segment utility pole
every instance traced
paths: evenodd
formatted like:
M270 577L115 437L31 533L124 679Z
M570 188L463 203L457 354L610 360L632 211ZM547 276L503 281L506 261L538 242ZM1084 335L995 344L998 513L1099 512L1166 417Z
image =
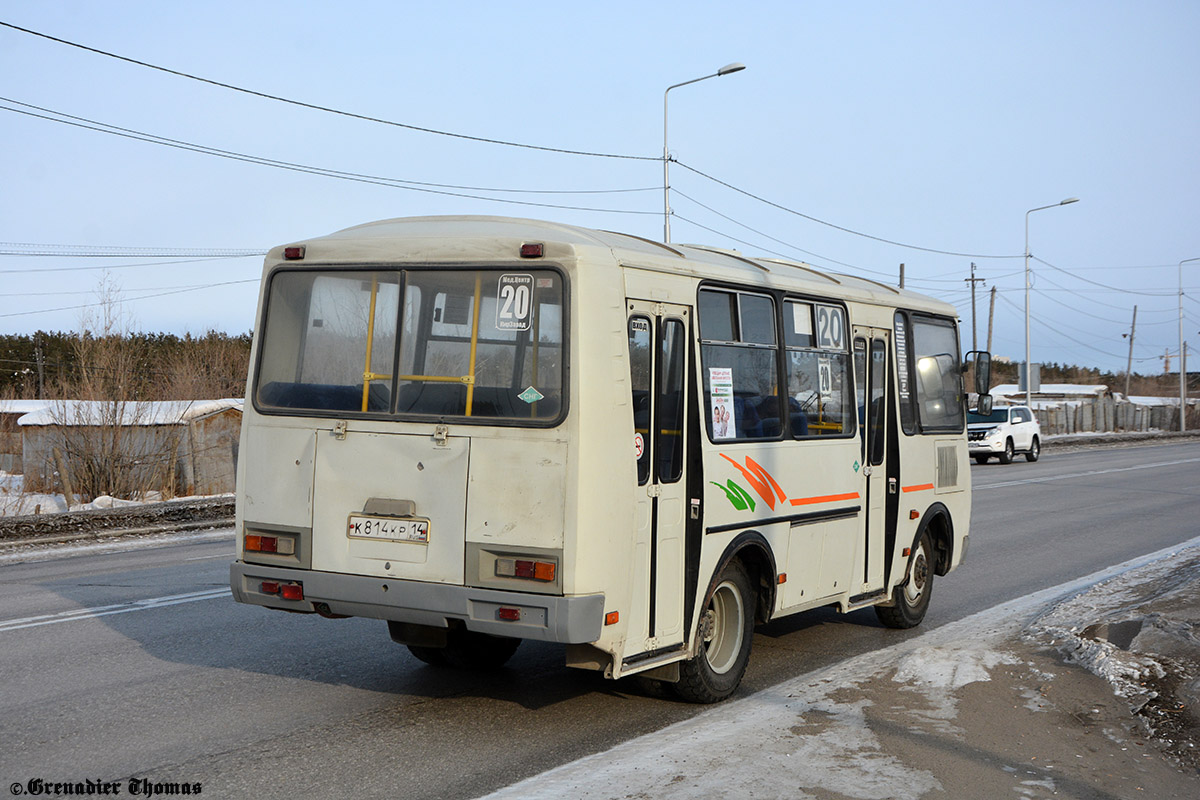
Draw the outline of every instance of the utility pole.
M1130 379L1132 367L1132 359L1134 339L1136 324L1137 306L1133 306L1133 315L1129 337L1129 351L1125 384L1125 396L1128 400L1130 388Z
M993 286L990 292L990 303L988 323L987 345L986 349L990 354L992 351L992 339L996 294L997 288Z
M899 269L899 288L903 289L905 286L905 264L900 262Z
M976 317L976 283L982 284L986 283L985 279L975 277L976 264L971 262L970 267L971 273L971 277L963 280L970 283L971 291L972 319L972 350L977 350Z

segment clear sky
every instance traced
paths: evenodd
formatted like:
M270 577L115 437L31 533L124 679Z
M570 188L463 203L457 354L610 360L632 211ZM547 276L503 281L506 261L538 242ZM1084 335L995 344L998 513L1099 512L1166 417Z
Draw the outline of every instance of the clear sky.
M0 333L79 329L81 308L92 301L106 266L138 328L151 331L246 331L252 327L261 256L213 259L230 251L251 252L377 219L426 214L496 214L549 219L662 239L663 90L738 60L747 70L671 91L672 240L717 245L894 282L903 262L908 286L956 304L970 346L970 263L977 264L980 347L986 336L989 288L997 287L993 352L1023 359L1025 214L1074 196L1081 202L1030 214L1033 360L1124 369L1133 307L1138 306L1134 370L1162 372L1164 352L1178 353L1178 263L1200 255L1200 2L640 2L574 3L258 2L61 2L6 0L0 22L153 65L291 100L464 136L632 158L563 154L422 132L251 96L0 26L0 285ZM1184 337L1200 352L1200 265L1184 264ZM204 153L99 132L104 126L210 149ZM318 169L316 175L262 164L266 159ZM254 158L255 163L215 156L214 149ZM467 188L401 187L396 180ZM331 177L329 171L369 176L365 181Z

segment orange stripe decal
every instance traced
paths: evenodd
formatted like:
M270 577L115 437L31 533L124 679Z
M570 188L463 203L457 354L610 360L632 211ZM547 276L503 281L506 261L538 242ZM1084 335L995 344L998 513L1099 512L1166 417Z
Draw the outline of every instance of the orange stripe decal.
M789 501L794 506L843 501L859 499L861 495L857 492L805 498L794 498Z
M906 493L910 492L931 490L935 488L933 483L903 487L902 488L902 492Z

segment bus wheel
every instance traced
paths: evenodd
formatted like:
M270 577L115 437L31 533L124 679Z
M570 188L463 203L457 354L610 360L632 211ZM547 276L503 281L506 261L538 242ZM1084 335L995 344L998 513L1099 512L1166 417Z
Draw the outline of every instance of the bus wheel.
M464 669L489 670L500 668L509 660L519 647L521 640L515 638L499 637L459 628L451 630L447 635L447 645L443 648L411 645L407 647L414 656L423 662L435 666L450 666Z
M932 549L929 535L926 531L921 537L911 557L908 576L905 581L894 589L891 604L887 606L876 606L875 611L880 622L889 628L906 629L919 625L923 619L929 606L934 575L931 560Z
M676 694L683 700L696 703L712 703L725 699L737 689L746 669L752 641L755 597L750 580L742 564L736 560L729 563L721 575L701 614L697 633L702 645L696 656L680 664L680 680L674 686Z

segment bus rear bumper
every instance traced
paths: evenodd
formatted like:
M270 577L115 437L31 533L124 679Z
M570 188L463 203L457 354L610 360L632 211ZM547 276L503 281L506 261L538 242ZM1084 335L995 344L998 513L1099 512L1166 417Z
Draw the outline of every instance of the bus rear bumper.
M459 620L470 630L500 636L573 644L591 643L600 637L604 622L605 600L603 593L567 597L515 592L256 565L234 562L230 568L230 584L235 601L294 612L374 618L434 627L448 627L451 620ZM285 600L280 594L263 592L262 583L301 584L303 593L302 600Z

